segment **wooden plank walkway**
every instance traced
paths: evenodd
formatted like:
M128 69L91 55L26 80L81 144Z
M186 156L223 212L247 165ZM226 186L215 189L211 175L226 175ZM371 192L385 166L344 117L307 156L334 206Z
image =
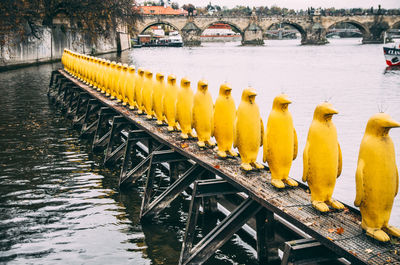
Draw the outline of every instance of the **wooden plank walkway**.
M380 243L366 236L360 227L361 217L359 212L348 208L341 212L333 211L323 214L315 210L311 205L309 192L304 185L294 188L290 188L283 190L278 190L269 184L271 175L265 170L246 173L240 169L240 159L218 159L215 151L211 149L200 149L194 140L181 140L178 133L168 133L166 126L157 126L155 122L147 120L144 115L139 115L91 88L68 75L64 70L58 70L61 74L103 105L109 107L142 130L147 132L151 137L185 157L194 161L207 170L223 178L239 190L245 192L250 198L303 231L340 256L355 264L400 264L400 244L396 242Z

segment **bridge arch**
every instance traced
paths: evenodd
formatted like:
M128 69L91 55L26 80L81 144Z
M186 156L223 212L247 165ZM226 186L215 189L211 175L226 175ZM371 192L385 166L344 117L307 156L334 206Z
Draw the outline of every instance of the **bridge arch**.
M218 23L226 24L230 26L240 33L243 37L243 31L239 26L234 23L228 21L222 20L218 20L214 21L210 23L209 23L201 29L201 31L202 33L211 26Z
M393 25L389 28L394 29L400 29L400 20L392 24Z
M340 20L342 21L337 21L329 25L326 29L328 30L334 26L341 23L346 23L351 25L355 27L360 30L361 33L363 37L364 38L370 35L370 32L367 26L357 21L353 20Z
M267 30L271 30L274 27L278 25L287 25L295 29L301 34L302 38L305 38L307 34L305 29L300 25L296 23L288 21L282 20L284 21L277 22L272 24L268 26Z
M167 25L173 28L178 31L180 35L182 35L181 30L180 28L173 24L167 21L159 20L161 21L153 21L143 26L138 29L138 33L139 35L142 34L148 29L152 26L161 25Z

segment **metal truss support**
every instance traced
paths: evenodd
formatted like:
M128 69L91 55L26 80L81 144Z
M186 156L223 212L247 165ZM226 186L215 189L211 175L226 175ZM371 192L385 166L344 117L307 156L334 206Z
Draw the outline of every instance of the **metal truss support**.
M110 108L106 107L102 107L100 110L99 118L97 123L94 137L92 147L93 151L100 151L105 149L107 145L107 140L111 133L111 123L108 121L113 118L117 114Z
M121 135L122 130L127 129L131 126L129 122L122 116L114 116L113 119L109 135L107 139L107 147L105 151L104 165L109 166L116 162L117 160L121 158L124 152L127 141L121 141Z
M159 151L153 153L152 165L148 172L148 174L146 182L145 191L142 202L141 213L141 218L150 218L157 215L164 209L169 206L171 202L205 172L205 170L197 164L195 164L191 167L179 178L161 194L151 202L151 198L153 191L153 182L155 177L154 170L154 165L158 162L163 161L159 159L168 159L169 162L173 161L175 162L180 160L184 161L188 159L176 154L173 150L167 150L165 151Z
M201 200L202 197L229 194L240 192L226 181L221 179L215 179L213 180L204 180L196 181L194 186L185 233L179 264L199 264L203 263L214 254L214 252L230 239L247 221L262 209L261 205L249 198L245 200L212 230L199 242L193 247L198 214Z

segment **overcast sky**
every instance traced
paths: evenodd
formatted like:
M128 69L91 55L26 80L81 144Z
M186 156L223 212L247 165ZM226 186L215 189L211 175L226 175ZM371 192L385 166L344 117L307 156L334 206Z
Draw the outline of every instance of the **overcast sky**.
M311 6L314 7L320 7L351 8L356 7L369 8L372 6L377 9L379 4L384 8L400 8L400 0L309 0L305 1L299 0L236 0L213 0L210 2L214 5L233 7L238 5L249 6L269 6L275 5L281 7L285 7L295 9L306 9ZM211 0L194 0L190 1L186 0L171 0L171 2L178 2L180 6L186 3L191 3L197 6L206 6Z

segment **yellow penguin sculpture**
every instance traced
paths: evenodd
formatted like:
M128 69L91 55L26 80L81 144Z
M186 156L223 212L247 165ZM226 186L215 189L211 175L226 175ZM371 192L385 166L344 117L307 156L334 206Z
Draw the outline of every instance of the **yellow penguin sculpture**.
M138 74L135 83L135 92L136 106L138 109L138 114L143 114L144 110L144 108L142 98L142 90L144 79L144 70L141 68L139 68L137 72Z
M260 169L264 168L264 166L256 162L258 154L259 148L263 143L264 126L261 118L259 108L255 101L255 98L257 94L255 88L247 88L243 90L241 101L238 107L235 125L235 130L234 147L237 147L242 160L241 167L243 170L248 171L252 170L253 168Z
M168 126L168 131L171 132L175 130L179 131L178 125L176 121L176 104L178 92L179 89L176 83L176 77L173 75L169 75L167 79L167 84L163 99L163 110Z
M226 83L221 85L219 91L219 95L216 100L215 105L213 116L213 124L214 136L216 140L218 147L217 155L223 158L227 157L227 153L231 156L237 156L238 154L234 152L232 148L234 136L234 126L236 115L236 109L234 100L231 94L232 87Z
M165 74L159 73L156 74L156 79L153 90L153 106L154 114L157 119L157 125L162 125L164 120L165 120L163 112L163 98L165 90L164 75Z
M329 102L324 102L316 106L314 113L314 117L309 129L307 140L303 155L303 182L308 182L311 194L311 198L312 206L321 212L325 212L329 211L328 204L335 209L343 209L344 205L333 199L332 196L337 179L340 175L342 170L342 156L340 146L338 142L336 128L332 120L332 116L339 113Z
M128 68L128 73L127 75L125 87L126 99L127 104L129 104L129 109L133 110L135 107L135 93L134 95L135 87L135 82L136 78L135 71L135 67L134 65L130 65Z
M124 106L127 104L126 97L126 89L125 84L126 86L126 80L128 76L128 66L127 64L123 64L122 66L122 70L121 70L119 82L118 86L118 90L117 97Z
M212 147L216 144L210 139L213 133L213 109L214 109L212 97L208 89L208 83L204 80L200 80L198 83L198 87L197 91L194 96L193 109L193 127L197 133L198 141L197 143L199 147L204 147L207 145Z
M176 109L176 119L180 125L181 131L181 139L188 139L190 135L190 137L196 137L192 129L192 121L193 99L193 92L190 86L190 81L186 78L181 78L181 86L178 92L177 98Z
M111 95L110 99L116 99L118 103L119 102L122 101L118 98L119 92L119 85L121 77L122 69L122 65L121 63L117 63L116 67L114 70L114 74L112 83L111 88Z
M269 116L264 137L263 148L263 161L268 163L271 173L271 184L277 188L285 188L285 183L290 186L298 186L298 183L294 180L288 177L292 162L297 156L298 146L296 130L295 131L291 114L288 109L288 106L291 102L286 94L281 94L274 98L272 109Z
M388 234L393 236L400 237L400 229L392 226L388 224L390 217L394 199L398 192L399 184L398 170L396 165L394 144L388 133L391 128L400 127L400 123L392 119L388 114L382 113L374 114L369 120L360 147L356 175L356 196L354 204L359 207L362 217L361 227L365 230L367 235L377 240L385 242L390 240Z
M146 118L148 119L152 119L153 117L153 98L152 100L153 94L153 74L151 71L147 70L145 72L145 78L143 82L142 95L142 100L146 114L147 114Z

